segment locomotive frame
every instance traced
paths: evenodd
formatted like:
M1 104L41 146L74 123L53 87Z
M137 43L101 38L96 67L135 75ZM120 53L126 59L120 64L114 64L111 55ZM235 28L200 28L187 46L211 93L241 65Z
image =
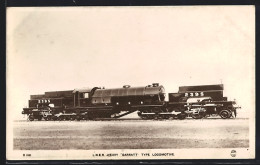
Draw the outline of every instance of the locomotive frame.
M142 119L171 119L175 118L180 119L184 119L187 117L191 117L195 119L199 119L214 115L218 115L224 119L236 117L236 111L238 107L235 101L228 101L227 97L223 97L223 92L224 88L223 84L195 86L185 86L179 87L178 93L169 93L169 101L165 101L165 90L163 86L158 83L154 83L143 87L133 87L126 85L121 88L107 89L99 87L89 88L84 88L65 91L61 91L45 92L45 94L37 95L31 95L28 108L23 108L22 114L27 115L28 120L32 121L36 119L39 120L45 119L46 120L92 120L110 118L119 118L134 112L137 111L138 116Z

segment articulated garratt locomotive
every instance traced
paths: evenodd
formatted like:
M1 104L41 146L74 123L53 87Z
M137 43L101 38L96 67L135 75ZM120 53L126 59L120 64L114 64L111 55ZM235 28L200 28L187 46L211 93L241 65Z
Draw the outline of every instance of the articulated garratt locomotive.
M236 110L235 101L227 101L227 97L223 97L224 84L215 85L193 86L185 86L179 87L178 93L169 93L169 101L165 101L165 88L157 83L151 85L140 87L133 87L126 85L121 88L107 89L99 87L78 89L63 91L54 91L39 95L30 95L29 108L23 108L22 114L27 114L29 121L38 120L91 120L109 118L119 118L134 112L137 111L138 116L144 119L167 119L174 118L183 119L187 117L198 119L213 115L218 115L222 118L226 119L227 118L236 117Z

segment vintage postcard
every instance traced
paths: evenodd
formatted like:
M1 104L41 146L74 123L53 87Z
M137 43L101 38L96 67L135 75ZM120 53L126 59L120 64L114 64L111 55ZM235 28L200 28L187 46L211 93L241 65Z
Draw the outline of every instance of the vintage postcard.
M7 7L7 66L7 133L7 160L109 160L144 159L255 159L255 6L127 6L111 7Z

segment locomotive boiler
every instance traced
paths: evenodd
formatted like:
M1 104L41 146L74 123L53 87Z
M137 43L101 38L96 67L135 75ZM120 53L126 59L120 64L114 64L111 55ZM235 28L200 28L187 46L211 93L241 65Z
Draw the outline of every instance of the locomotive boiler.
M235 103L231 101L227 101L227 97L223 97L223 85L185 86L179 88L179 93L169 93L169 101L165 100L166 93L164 87L156 83L152 83L154 84L141 87L131 87L130 85L126 85L121 88L106 89L101 87L85 88L63 91L53 91L38 95L31 95L28 105L28 108L23 108L22 114L26 114L31 121L44 119L47 120L89 120L109 118L118 118L137 111L138 116L144 119L167 119L174 118L183 119L190 116L196 119L206 117L214 114L219 115L223 118L230 118L236 115L236 110Z

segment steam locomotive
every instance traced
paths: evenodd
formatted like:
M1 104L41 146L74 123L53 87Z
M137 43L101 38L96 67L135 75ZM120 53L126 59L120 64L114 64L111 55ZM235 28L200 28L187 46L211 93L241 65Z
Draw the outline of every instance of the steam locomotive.
M237 106L235 101L228 101L227 97L223 97L223 92L224 88L223 84L194 86L180 86L178 93L168 93L169 101L165 101L166 92L163 86L156 83L152 83L154 84L141 87L133 87L126 85L121 88L107 89L99 87L89 88L84 88L65 91L59 91L45 92L45 94L35 95L30 95L29 108L23 108L22 114L27 115L29 121L38 120L91 120L109 118L119 118L137 111L138 116L143 119L171 119L175 118L180 119L184 119L187 117L191 117L195 119L199 119L214 115L218 115L224 119L236 117Z

